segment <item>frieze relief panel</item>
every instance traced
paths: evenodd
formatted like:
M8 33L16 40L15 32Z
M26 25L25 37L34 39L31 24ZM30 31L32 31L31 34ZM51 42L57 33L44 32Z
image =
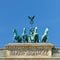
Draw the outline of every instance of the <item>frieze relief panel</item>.
M20 47L16 48L18 47L9 48L9 56L49 56L49 52L51 54L50 50L52 50L50 48L42 47L21 47L23 46Z
M31 47L25 48L27 47L22 47L18 48L14 47L15 48L10 48L10 51L9 49L11 57L12 55L16 55L20 56L21 55L26 55L28 56L33 55L31 56L35 55L39 55L48 56L49 54L48 55L49 49L42 47Z
M38 44L32 45L33 44L28 45L28 44L23 45L25 44L22 44L18 45L12 45L14 46L11 45L7 46L6 50L7 48L7 55L8 57L17 56L51 56L52 54L52 47L49 47L47 44L46 47L43 43L42 45Z

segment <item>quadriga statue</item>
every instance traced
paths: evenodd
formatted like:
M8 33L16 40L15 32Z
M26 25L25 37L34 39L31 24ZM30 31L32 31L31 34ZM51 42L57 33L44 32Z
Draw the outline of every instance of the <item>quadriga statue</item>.
M37 32L37 27L33 28L32 24L33 25L34 24L34 20L35 16L28 16L31 27L29 36L28 34L27 36L26 32L26 28L23 28L23 31L22 36L19 36L19 35L16 30L17 29L13 29L14 37L14 38L17 42L24 43L39 43L40 42L38 33ZM47 42L48 36L48 28L46 28L44 34L42 35L41 42L45 42L43 43Z

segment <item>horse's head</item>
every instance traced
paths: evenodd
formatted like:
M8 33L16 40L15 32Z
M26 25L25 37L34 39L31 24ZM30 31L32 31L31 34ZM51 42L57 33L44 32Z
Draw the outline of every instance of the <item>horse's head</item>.
M46 28L45 31L45 33L48 33L48 28Z
M13 33L16 32L17 32L16 29L13 29Z
M13 29L14 37L18 35L17 30L15 29Z
M26 34L26 28L23 28L23 32L22 35Z
M37 33L37 27L35 27L34 32Z

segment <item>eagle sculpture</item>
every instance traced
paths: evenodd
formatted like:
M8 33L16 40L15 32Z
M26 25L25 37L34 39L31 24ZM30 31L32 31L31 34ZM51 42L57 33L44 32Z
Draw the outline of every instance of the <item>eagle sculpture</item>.
M31 20L30 21L31 26L34 22L34 20L33 20L35 16L29 16L27 17Z

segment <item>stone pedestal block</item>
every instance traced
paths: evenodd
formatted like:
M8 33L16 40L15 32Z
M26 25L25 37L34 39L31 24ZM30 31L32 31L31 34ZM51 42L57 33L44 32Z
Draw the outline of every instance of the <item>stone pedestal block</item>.
M51 57L52 55L52 48L54 48L54 45L50 43L10 43L6 45L6 51L7 49L6 54L6 56L9 57L15 57L18 58L16 57L21 58L36 58L47 57Z

